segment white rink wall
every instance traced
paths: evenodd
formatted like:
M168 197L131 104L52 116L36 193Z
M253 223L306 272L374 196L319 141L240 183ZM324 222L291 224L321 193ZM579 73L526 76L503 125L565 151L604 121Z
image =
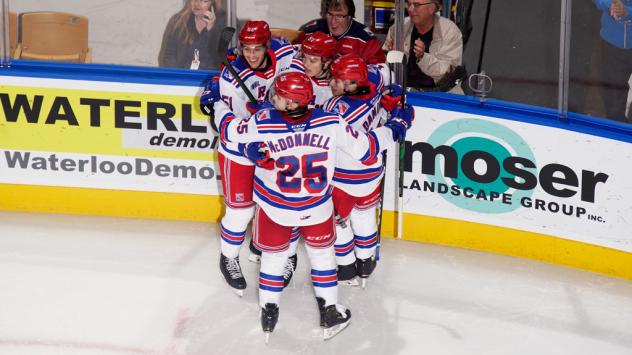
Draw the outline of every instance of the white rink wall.
M120 0L115 1L99 0L10 0L10 10L18 13L32 11L55 11L68 12L89 17L89 44L93 51L93 63L148 66L157 66L157 58L165 25L171 16L182 7L182 0L132 0L128 1ZM271 1L257 0L237 1L237 14L239 19L262 19L268 21L272 27L281 27L296 28L319 15L320 3L313 0ZM356 0L356 19L362 22L364 17L363 1Z

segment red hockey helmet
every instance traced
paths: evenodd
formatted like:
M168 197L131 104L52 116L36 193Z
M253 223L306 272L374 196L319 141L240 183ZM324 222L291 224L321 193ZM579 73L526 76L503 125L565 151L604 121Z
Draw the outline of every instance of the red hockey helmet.
M307 106L313 98L313 89L311 80L307 75L301 72L287 72L280 75L275 79L274 86L274 93L283 98L291 100L298 103L301 106Z
M355 81L359 84L363 84L367 82L368 78L368 69L366 64L362 58L355 54L349 53L351 54L346 54L334 60L331 66L331 73L334 78L344 80L351 80Z
M243 26L239 34L239 41L241 45L248 44L267 44L271 38L271 34L268 23L264 21L247 21Z
M336 53L336 41L333 37L322 32L314 32L306 37L302 43L302 49L303 53L323 58L325 60L333 58Z

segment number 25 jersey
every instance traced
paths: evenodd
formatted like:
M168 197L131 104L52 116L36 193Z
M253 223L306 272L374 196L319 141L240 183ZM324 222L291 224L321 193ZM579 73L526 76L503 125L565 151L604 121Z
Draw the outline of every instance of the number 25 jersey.
M287 226L298 226L311 225L323 222L333 214L333 204L331 198L333 187L331 183L336 162L337 149L344 151L351 157L360 161L370 161L376 159L380 152L393 143L391 130L385 127L377 128L367 133L359 132L349 125L337 114L317 109L311 109L301 121L295 122L276 109L261 110L247 119L220 122L220 136L225 140L241 143L254 142L263 142L269 150L271 156L275 161L275 170L267 170L259 167L255 169L254 188L254 200L274 222Z

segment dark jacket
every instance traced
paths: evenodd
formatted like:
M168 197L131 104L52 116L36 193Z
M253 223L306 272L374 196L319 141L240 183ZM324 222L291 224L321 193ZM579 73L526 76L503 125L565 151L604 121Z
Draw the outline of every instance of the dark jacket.
M200 63L199 69L219 69L221 61L221 57L217 52L217 45L221 31L226 25L226 12L216 12L216 23L210 32L205 29L198 33L195 24L195 20L192 15L187 24L188 28L196 34L192 43L185 43L185 34L175 29L175 25L177 21L177 15L174 15L169 21L164 32L158 62L160 67L185 68L189 69L194 58L194 50L199 49Z

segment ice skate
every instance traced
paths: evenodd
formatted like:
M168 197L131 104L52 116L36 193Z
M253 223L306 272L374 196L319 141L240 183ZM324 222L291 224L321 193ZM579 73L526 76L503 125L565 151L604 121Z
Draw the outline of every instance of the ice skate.
M367 280L375 268L376 266L376 261L374 257L364 259L357 259L355 263L356 271L361 281L361 285L363 289L366 287Z
M325 307L324 312L324 331L323 335L325 340L330 339L336 335L344 329L350 324L351 314L350 310L345 307L341 305L330 305Z
M255 263L260 263L261 255L261 251L257 249L254 245L252 240L251 239L249 246L250 254L248 260Z
M235 258L228 258L222 254L220 254L220 269L226 281L236 294L242 297L244 292L243 290L246 289L247 285L246 281L242 273L239 261L239 255Z
M293 274L296 269L297 265L297 255L293 255L288 258L284 271L283 275L284 283L284 288L288 286L290 284Z
M325 301L324 299L320 297L316 297L316 299L319 311L320 319L320 326L324 328L326 324L325 319Z
M337 276L338 282L340 285L351 286L359 286L360 284L357 278L357 274L356 267L354 263L347 265L338 265Z
M270 333L272 333L277 323L279 314L279 308L277 304L271 303L266 303L264 308L262 306L260 313L262 330L263 330L265 337L265 341L267 345L269 339Z

